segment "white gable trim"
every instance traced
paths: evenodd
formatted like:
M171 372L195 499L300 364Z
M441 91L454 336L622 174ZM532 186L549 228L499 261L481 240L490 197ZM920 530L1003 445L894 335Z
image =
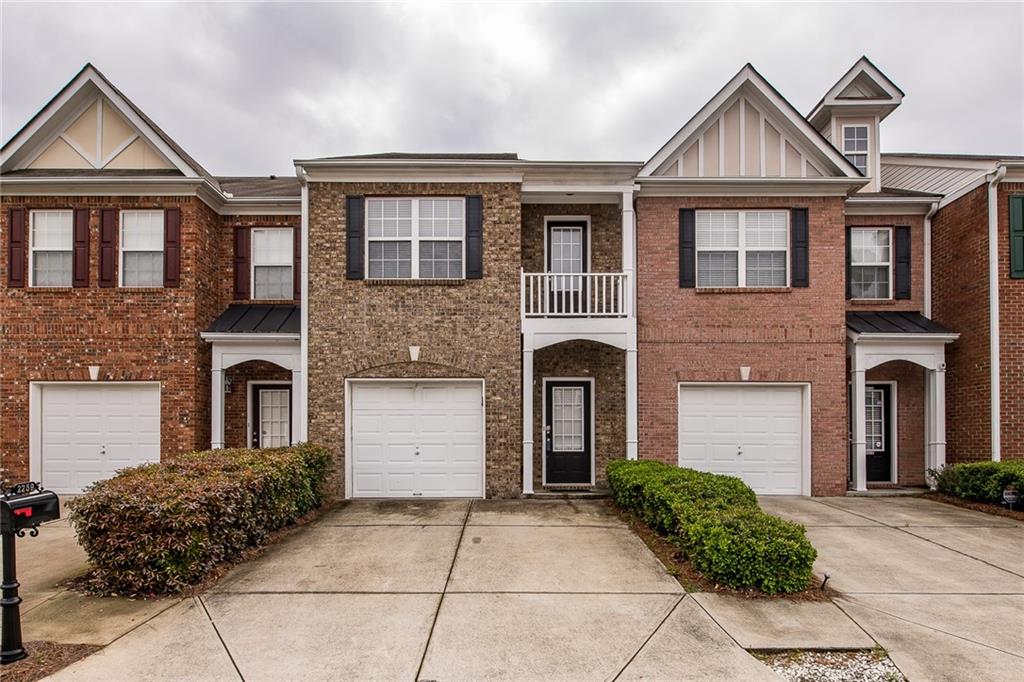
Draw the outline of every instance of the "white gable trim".
M747 64L707 103L644 165L639 174L640 178L649 177L690 139L703 131L718 119L714 115L737 94L741 87L749 83L778 113L788 123L799 132L818 153L832 163L836 171L848 177L860 177L860 173L795 110L751 65ZM795 146L799 149L805 145ZM702 144L699 150L704 151ZM719 153L723 150L720 144ZM784 135L786 131L779 130Z
M894 108L900 104L904 95L901 89L863 55L826 93L806 119L814 121L824 108L833 106L848 107L885 107ZM857 99L845 98L841 99L837 96L842 92L861 74L872 80L879 89L886 93L886 98L873 98Z
M199 172L173 150L163 139L107 81L93 66L87 65L76 77L45 105L43 109L0 150L0 167L5 172L27 167L58 137L67 140L63 135L63 127L42 139L37 139L38 135L54 116L58 114L86 87L91 84L105 100L117 110L141 136L169 162L188 178L199 178ZM72 122L95 102L96 97L88 97L88 103L75 108L68 120ZM23 158L18 158L19 152L29 151ZM83 154L86 161L93 162L89 155ZM72 145L78 154L82 154L76 145Z

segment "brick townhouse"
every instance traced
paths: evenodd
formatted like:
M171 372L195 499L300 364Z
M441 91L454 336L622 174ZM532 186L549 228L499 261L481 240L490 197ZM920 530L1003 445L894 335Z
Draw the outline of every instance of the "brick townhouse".
M877 485L923 485L927 469L952 461L1024 456L1024 162L1021 158L881 153L880 132L904 93L867 59L861 59L803 116L750 65L745 66L646 162L527 161L514 154L377 154L297 160L295 177L214 177L90 64L4 145L0 157L0 466L3 479L38 479L59 493L72 494L124 467L206 447L272 447L311 439L335 452L334 494L339 497L500 497L603 486L605 462L614 457L649 458L740 476L762 494L836 495Z

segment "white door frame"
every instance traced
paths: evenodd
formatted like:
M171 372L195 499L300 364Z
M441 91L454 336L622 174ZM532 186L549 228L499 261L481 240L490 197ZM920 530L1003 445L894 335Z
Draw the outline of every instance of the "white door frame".
M891 457L890 479L887 483L898 484L898 453L899 449L898 418L898 380L875 380L865 379L865 386L880 385L890 386L890 398L888 408L888 417L889 421ZM848 417L852 422L853 416L852 411ZM848 394L852 401L852 388ZM886 483L883 481L872 481L872 483ZM847 384L852 387L852 381Z
M253 447L252 439L253 423L254 415L252 414L253 396L253 385L284 385L292 387L290 400L295 400L295 388L291 380L253 380L251 379L246 381L246 445L249 449ZM290 431L294 433L295 425L291 423L292 415L292 411L289 409L289 423Z
M584 223L583 234L586 244L586 253L583 254L585 259L586 273L592 273L592 263L591 259L592 249L592 242L591 215L545 215L543 221L543 261L541 272L548 273L549 240L548 242L549 228L550 222L580 222Z
M679 430L679 422L681 406L681 392L684 387L698 387L702 386L719 387L801 387L802 406L801 413L802 430L801 437L801 496L811 496L811 438L812 432L811 425L812 387L810 382L780 382L724 381L720 382L708 381L679 381L677 389L677 416L676 420L677 436L677 466L679 456L681 452L681 434Z
M42 396L43 388L47 386L74 385L93 386L154 385L158 386L158 412L160 419L160 431L163 427L162 402L162 383L156 379L148 381L29 381L29 478L34 481L41 482L42 470ZM162 456L162 438L161 440L161 458Z
M551 382L569 382L590 383L590 412L591 418L590 422L591 450L591 473L590 486L596 485L596 451L597 447L596 436L596 423L597 419L596 408L596 386L594 377L544 377L542 381L541 420L542 431L541 435L542 455L542 486L547 486L546 469L546 453L545 442L547 413L546 406L547 384ZM552 484L556 485L582 485L580 484Z
M352 499L352 459L349 455L352 451L352 436L351 421L352 403L351 386L356 383L472 383L479 384L481 389L481 415L482 419L481 438L481 493L486 499L486 492L487 454L486 450L487 432L486 397L486 383L484 378L456 378L346 378L344 385L344 427L345 431L344 446L344 473L345 499Z

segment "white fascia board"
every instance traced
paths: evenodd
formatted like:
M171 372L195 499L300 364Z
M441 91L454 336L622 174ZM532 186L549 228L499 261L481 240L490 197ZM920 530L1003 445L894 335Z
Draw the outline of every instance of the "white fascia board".
M49 123L53 114L73 99L78 96L83 86L91 80L87 73L87 69L83 69L74 79L63 87L33 118L6 143L0 151L0 167L6 166L9 160L17 154L27 142Z
M301 197L295 197L294 199L286 198L234 198L226 200L218 210L219 215L301 215Z
M867 59L862 56L826 93L821 101L807 117L810 120L814 120L822 110L832 106L845 106L849 104L858 104L864 101L891 105L893 109L900 104L904 95L901 89ZM862 71L877 85L890 96L885 99L857 100L842 100L837 98L838 93L842 92Z
M847 329L847 337L855 343L869 345L873 342L888 344L895 343L912 344L931 341L946 344L951 343L960 337L960 333L916 333L912 332L902 333L867 332L857 332Z
M988 173L980 170L978 176L970 179L943 197L939 204L940 209L956 201L960 198L974 190L984 185L988 182Z
M132 196L152 194L160 195L179 194L193 194L203 185L210 186L206 180L196 177L169 178L165 177L141 177L125 178L94 176L82 177L0 176L0 194L9 195L57 196L62 195L123 195Z
M848 198L846 202L846 215L926 215L934 204L940 200L940 196L929 198L924 197L886 198L859 197L855 195Z
M510 173L484 173L478 174L466 172L449 174L440 172L436 169L429 171L418 172L405 169L388 171L351 169L347 172L332 171L328 172L319 172L314 169L307 168L308 182L341 183L369 183L373 182L412 183L522 183L522 174Z
M200 337L205 341L231 344L248 345L271 342L286 344L299 343L302 334L292 333L262 333L220 332L201 332Z
M595 194L608 193L620 195L625 192L634 192L634 183L605 185L597 184L580 185L570 184L529 182L523 181L522 192L543 193L586 193Z
M646 177L638 179L640 196L839 196L846 197L869 182L868 178L861 177L817 178L708 177L698 178Z
M919 155L908 156L897 153L881 153L880 157L882 162L887 165L894 165L950 168L978 170L980 172L991 172L999 163L997 159L944 157L940 155L935 156Z

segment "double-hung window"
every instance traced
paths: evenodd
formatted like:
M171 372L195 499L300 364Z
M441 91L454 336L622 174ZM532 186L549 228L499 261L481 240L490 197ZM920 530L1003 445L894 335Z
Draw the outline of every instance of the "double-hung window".
M464 198L371 198L367 200L366 220L368 277L372 279L459 279L464 277L465 204Z
M850 296L854 299L887 299L891 297L892 268L892 251L891 246L892 230L888 228L850 228Z
M252 231L252 298L257 300L284 299L292 299L294 295L294 228L259 228Z
M789 242L788 215L787 211L697 211L696 218L697 286L704 288L731 287L785 287L788 283L788 246Z
M164 279L163 263L164 233L164 214L162 210L127 210L121 212L121 226L120 241L121 263L121 287L162 287Z
M868 125L844 125L842 129L843 139L843 154L864 176L868 176Z
M69 210L42 210L30 212L31 224L30 262L31 285L37 287L68 287L72 286L73 212Z

